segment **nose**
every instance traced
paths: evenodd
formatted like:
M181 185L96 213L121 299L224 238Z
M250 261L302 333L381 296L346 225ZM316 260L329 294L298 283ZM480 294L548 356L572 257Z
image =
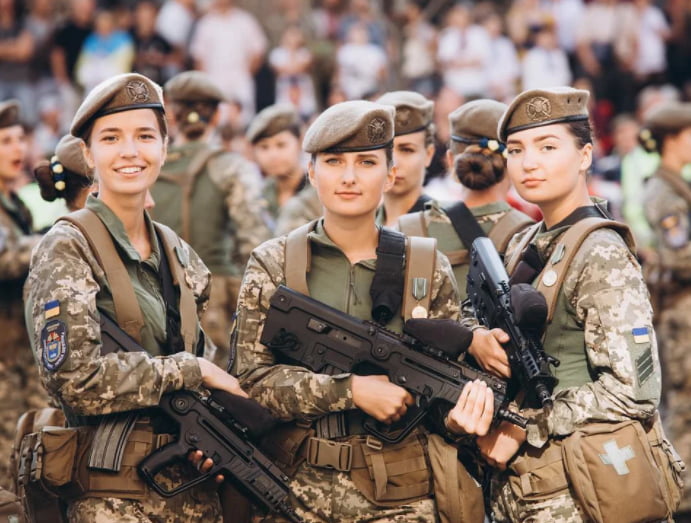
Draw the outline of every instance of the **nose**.
M123 138L120 142L121 146L120 151L120 157L133 157L137 156L138 152L137 146L134 140L130 138Z
M354 164L348 163L344 168L341 179L341 183L345 185L350 185L354 184L356 180L355 169Z
M534 152L530 149L526 149L523 153L521 160L523 170L527 172L531 171L537 168L537 160Z

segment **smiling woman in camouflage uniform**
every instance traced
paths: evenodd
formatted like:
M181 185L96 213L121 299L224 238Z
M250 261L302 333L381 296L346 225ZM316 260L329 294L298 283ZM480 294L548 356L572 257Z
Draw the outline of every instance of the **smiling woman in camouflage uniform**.
M649 298L626 226L605 220L608 215L590 200L585 179L592 160L592 140L587 109L588 92L567 88L525 91L512 102L499 122L498 135L508 148L507 172L522 198L539 206L545 220L516 235L507 252L509 272L520 263L524 282L533 284L546 296L552 312L543 336L544 350L561 361L560 367L551 369L556 378L552 409L523 408L523 414L530 419L526 430L503 423L477 442L487 461L503 471L495 475L491 501L496 521L546 521L575 522L593 519L579 489L586 483L604 500L622 512L611 521L629 521L626 510L636 510L651 487L646 484L644 493L628 491L623 482L635 474L617 475L643 461L645 452L638 450L625 456L616 450L627 447L613 431L619 421L636 420L648 431L655 419L660 389L659 365ZM585 467L564 471L563 456L576 456L561 449L580 440L574 437L596 427L614 442ZM506 341L505 333L477 328L470 351L485 368L509 373L506 354L496 340ZM618 485L611 499L601 490L603 477L612 475L609 486ZM586 223L598 226L582 233L580 245L572 240L571 231L580 230ZM592 465L594 471L589 481L576 475ZM659 515L658 520L666 516L664 504Z
M79 478L83 494L67 500L69 521L218 521L219 507L215 488L198 487L167 500L144 488L133 469L145 453L162 442L156 413L141 410L158 404L162 394L181 389L195 389L203 386L241 392L236 380L204 358L210 356L196 314L202 310L209 293L209 272L194 251L171 232L151 220L145 209L147 191L157 178L166 153L167 131L160 88L147 78L133 73L115 77L100 84L85 99L72 122L71 133L83 139L84 159L99 181L99 197L89 196L84 209L57 223L35 249L27 286L26 312L32 319L31 342L47 389L63 410L71 426L87 432L107 421L124 419L131 412L135 429L123 436L123 461L107 473L89 465L86 477ZM105 341L99 321L102 315L110 316L144 348L141 352L105 352ZM100 234L87 233L84 216L90 217ZM110 452L118 443L118 437L104 443ZM124 290L131 291L131 302L123 299ZM180 299L171 301L167 289ZM108 257L108 244L114 255Z

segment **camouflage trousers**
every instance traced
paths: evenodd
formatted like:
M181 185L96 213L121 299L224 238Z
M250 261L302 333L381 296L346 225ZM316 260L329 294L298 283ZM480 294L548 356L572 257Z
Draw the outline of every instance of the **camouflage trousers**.
M69 505L67 512L68 520L72 523L128 523L187 523L191 522L204 523L222 522L217 492L215 488L209 489L194 488L171 498L163 498L154 493L148 498L144 500L133 500L129 499L89 497L76 500Z
M496 473L492 480L491 499L492 520L496 522L514 523L518 522L545 523L579 523L587 521L586 516L577 504L568 487L557 491L543 494L535 493L528 497L523 496L521 492L516 492L508 480L509 472L504 473Z
M17 353L14 363L10 364L0 359L0 401L2 405L0 409L0 487L8 489L13 488L13 479L9 465L18 419L23 413L30 409L47 407L49 403L49 398L40 382L37 368L27 341L27 345Z
M307 523L385 523L433 523L438 520L434 499L429 498L394 507L385 507L374 505L363 496L352 481L349 473L314 467L303 463L298 470L290 485L292 492L291 503L300 517ZM253 523L283 523L287 520L275 515L257 515L253 519Z
M232 319L237 303L240 281L239 277L214 274L211 279L210 297L207 308L202 316L201 323L204 332L215 343L217 350L212 362L225 370L228 365L230 353L230 334Z
M691 465L691 317L688 313L691 309L691 292L687 295L675 301L674 306L662 310L656 325L656 332L659 346L662 374L663 421L667 435L682 459L687 465L684 494L678 511L691 513L691 475L688 470Z

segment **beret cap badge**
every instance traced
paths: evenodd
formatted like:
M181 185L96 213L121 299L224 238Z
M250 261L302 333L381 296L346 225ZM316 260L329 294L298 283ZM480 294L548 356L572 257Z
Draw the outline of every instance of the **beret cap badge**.
M126 85L126 89L128 94L130 98L133 103L140 103L149 101L150 95L148 88L144 82L137 80L130 80Z
M368 138L371 143L375 144L380 142L385 139L386 135L386 123L383 118L375 117L369 122L367 130Z
M546 97L536 96L527 102L525 106L527 116L531 121L536 121L550 118L552 110L550 101Z

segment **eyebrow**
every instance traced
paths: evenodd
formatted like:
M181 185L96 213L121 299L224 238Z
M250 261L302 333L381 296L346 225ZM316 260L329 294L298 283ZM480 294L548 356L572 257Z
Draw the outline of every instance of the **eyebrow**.
M536 137L531 141L534 142L539 142L548 139L561 139L559 136L551 134L547 134L545 135L541 135ZM519 144L523 143L523 141L509 138L506 143L507 145L512 144Z
M106 133L122 132L122 128L112 127L108 127L110 128L106 128L99 130L99 134ZM153 127L149 126L143 126L135 129L135 131L155 131L157 130Z

